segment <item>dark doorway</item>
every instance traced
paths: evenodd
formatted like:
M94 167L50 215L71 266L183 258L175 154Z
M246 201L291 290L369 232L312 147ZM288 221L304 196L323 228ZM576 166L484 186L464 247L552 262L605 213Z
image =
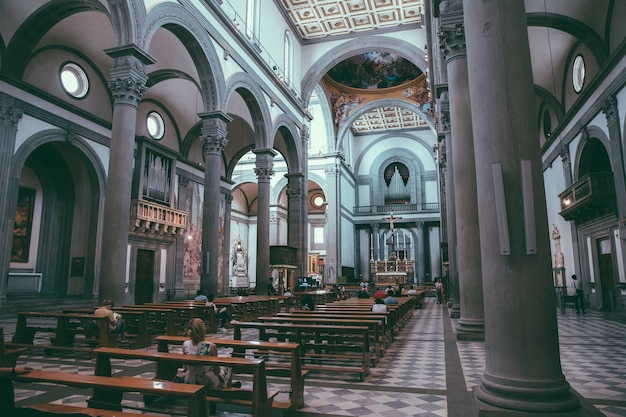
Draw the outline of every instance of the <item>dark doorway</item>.
M140 304L153 302L154 280L154 251L142 249L138 249L137 254L135 286L135 303Z
M598 267L600 280L602 300L602 309L605 311L610 312L614 310L615 300L615 296L614 292L615 286L613 270L613 262L610 238L605 238L597 239L598 261Z

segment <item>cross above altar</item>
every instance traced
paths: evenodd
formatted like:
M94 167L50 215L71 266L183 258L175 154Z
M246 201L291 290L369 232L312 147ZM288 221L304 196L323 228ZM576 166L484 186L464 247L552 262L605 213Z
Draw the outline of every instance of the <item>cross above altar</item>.
M400 220L403 218L401 217L395 217L392 211L390 214L390 217L383 218L382 220L389 221L390 223L390 229L392 233L392 237L393 236L394 226L394 221L396 220Z

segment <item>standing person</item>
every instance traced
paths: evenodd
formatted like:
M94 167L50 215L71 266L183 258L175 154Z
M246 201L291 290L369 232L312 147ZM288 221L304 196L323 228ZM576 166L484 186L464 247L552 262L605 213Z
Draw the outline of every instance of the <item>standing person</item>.
M580 314L581 310L583 314L586 314L586 310L584 298L584 293L577 279L577 277L574 273L571 278L572 278L572 286L575 298L575 309L577 314Z
M368 283L364 278L360 284L360 288L362 292L363 291L367 292L369 284Z
M241 382L232 383L231 376L231 369L222 371L221 366L185 366L184 382L190 384L198 384L203 385L209 388L228 387L241 387ZM186 325L186 336L190 338L184 342L182 350L184 354L206 356L217 356L217 346L213 343L205 341L205 324L203 320L199 318L194 318Z
M268 296L272 296L276 295L276 291L274 287L273 281L273 277L269 276L269 281L267 285L267 294Z
M438 278L435 284L436 295L437 299L437 304L442 304L443 300L443 294L444 290L443 285L440 278Z
M124 340L125 327L125 323L123 319L121 314L111 311L115 303L111 300L104 300L102 306L98 308L93 312L96 317L107 317L109 320L109 329L111 334L119 334L120 338Z

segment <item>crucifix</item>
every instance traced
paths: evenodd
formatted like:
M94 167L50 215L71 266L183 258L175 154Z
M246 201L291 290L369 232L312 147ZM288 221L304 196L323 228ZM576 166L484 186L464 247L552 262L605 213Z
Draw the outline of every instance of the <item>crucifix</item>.
M386 218L384 218L381 220L389 221L390 225L391 235L391 244L392 242L391 249L391 254L395 259L395 244L394 221L396 220L400 220L403 218L401 217L395 217L393 213L394 212L390 212L390 216Z

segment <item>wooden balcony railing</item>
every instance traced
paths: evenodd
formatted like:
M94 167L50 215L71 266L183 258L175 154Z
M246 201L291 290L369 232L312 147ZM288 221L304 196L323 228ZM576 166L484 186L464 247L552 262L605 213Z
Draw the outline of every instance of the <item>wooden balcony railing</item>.
M131 233L150 236L156 238L168 240L172 240L179 236L183 235L187 230L188 213L184 211L174 209L142 200L131 200L130 229Z
M561 206L561 210L560 215L566 220L581 223L600 217L607 214L616 212L616 200L613 176L611 172L601 172L599 173L591 173L584 176L575 183L569 187L559 195Z

